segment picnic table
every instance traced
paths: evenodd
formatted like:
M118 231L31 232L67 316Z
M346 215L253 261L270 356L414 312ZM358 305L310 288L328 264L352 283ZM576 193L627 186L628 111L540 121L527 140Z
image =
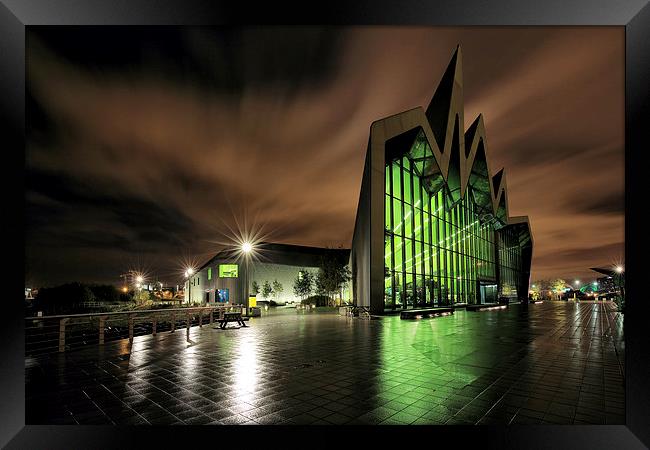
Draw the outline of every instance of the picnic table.
M249 319L248 317L242 317L241 311L236 311L232 312L223 312L223 319L218 319L217 322L220 322L220 328L224 330L229 322L237 322L241 327L246 327L245 321Z

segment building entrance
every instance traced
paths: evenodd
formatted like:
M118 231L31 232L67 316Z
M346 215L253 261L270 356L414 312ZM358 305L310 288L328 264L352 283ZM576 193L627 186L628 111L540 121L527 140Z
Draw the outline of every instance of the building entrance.
M480 282L480 292L479 303L481 304L492 303L496 303L497 299L497 285L493 283L488 283Z

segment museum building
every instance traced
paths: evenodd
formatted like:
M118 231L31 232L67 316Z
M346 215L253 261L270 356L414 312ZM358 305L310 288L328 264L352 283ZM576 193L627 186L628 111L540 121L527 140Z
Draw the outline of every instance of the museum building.
M480 114L464 132L462 61L461 48L457 47L428 107L418 107L377 121L371 124L351 252L351 267L354 298L357 305L369 307L372 313L379 314L397 310L476 303L492 303L505 299L527 299L533 243L528 217L509 217L506 174L503 169L493 175L489 161L484 119Z

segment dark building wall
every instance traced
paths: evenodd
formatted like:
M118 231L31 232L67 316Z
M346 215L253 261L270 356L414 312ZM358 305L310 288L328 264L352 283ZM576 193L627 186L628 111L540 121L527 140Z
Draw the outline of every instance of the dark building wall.
M370 186L370 168L369 159L371 153L368 146L362 179L360 195L353 235L353 240L350 257L350 266L352 278L352 283L354 295L353 299L354 305L370 307L370 245L371 241L370 230L370 197L371 193Z

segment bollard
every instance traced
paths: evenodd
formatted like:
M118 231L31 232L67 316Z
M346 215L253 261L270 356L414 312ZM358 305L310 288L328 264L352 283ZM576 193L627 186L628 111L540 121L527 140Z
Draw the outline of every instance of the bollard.
M104 340L105 324L107 316L100 316L99 319L99 344L104 344Z
M131 343L133 342L134 332L134 319L133 314L129 314L128 316L129 336L129 342Z
M65 318L60 320L59 327L59 352L64 352L65 350L65 333L66 325L69 320L69 318Z
M224 308L222 308L224 307L220 308L219 313L219 319L222 320L224 319Z
M201 329L202 325L202 320L203 312L205 312L201 309L200 311L199 309L199 326Z
M152 335L155 336L157 332L157 317L154 317L152 323Z
M187 324L186 331L186 337L188 341L189 339L190 329L191 323L190 314L188 311L187 316L187 321L186 319Z
M214 318L213 315L214 311L212 310L210 310L209 319L209 324L212 325L213 325Z
M172 313L171 316L171 332L174 332L175 330L176 321L176 317L175 313Z

